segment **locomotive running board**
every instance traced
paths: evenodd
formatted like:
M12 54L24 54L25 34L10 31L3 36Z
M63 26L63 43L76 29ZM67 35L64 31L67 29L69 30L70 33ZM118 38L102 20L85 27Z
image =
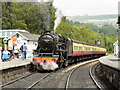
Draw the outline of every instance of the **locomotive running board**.
M39 53L39 55L53 55L53 53Z

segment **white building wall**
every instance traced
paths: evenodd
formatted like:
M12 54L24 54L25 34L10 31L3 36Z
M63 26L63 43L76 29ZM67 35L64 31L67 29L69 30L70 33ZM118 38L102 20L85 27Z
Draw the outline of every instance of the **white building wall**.
M32 51L36 49L38 44L37 41L29 41L25 39L21 36L19 34L19 38L17 38L17 46L20 51L20 48L25 42L28 50L27 53L27 55L26 56L30 58L31 57L34 55L32 53L34 52ZM12 45L12 37L8 42L8 50L10 47L14 47Z
M11 38L8 42L8 51L11 47L13 49L12 43L12 39Z

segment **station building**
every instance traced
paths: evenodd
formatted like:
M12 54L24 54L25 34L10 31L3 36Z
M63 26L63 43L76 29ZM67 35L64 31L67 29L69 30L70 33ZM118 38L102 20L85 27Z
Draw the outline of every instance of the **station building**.
M7 29L9 30L0 30L0 38L4 38L2 39L7 38L8 38L13 35L17 32L23 32L30 33L28 31L24 30L11 29Z
M38 45L38 41L37 43L39 36L40 38L40 35L32 34L25 30L0 30L0 36L2 37L0 37L2 40L6 39L7 40L7 44L6 42L9 51L9 49L14 49L14 47L16 44L18 49L20 49L21 46L25 43L26 43L28 50L27 57L32 57L33 55L32 56L33 49L34 51L37 47Z

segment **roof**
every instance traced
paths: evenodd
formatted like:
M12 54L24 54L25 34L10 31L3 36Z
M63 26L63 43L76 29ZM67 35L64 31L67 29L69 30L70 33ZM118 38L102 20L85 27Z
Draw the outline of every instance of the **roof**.
M29 40L33 40L38 41L38 39L40 36L40 35L28 33L20 32L20 34L21 34Z
M5 30L0 30L0 32L29 32L25 30L12 29L7 29Z
M14 34L14 35L18 34L24 38L24 39L34 41L38 41L38 37L39 39L40 35L33 34L25 32L18 32ZM11 39L13 37L8 38Z
M79 41L77 40L72 39L73 42L78 43L79 43L87 45L94 46L102 48L104 48L104 47L93 44L88 43Z
M6 29L8 30L0 30L0 38L9 38L15 34L15 33L19 32L23 32L30 33L28 31L24 30L11 29Z

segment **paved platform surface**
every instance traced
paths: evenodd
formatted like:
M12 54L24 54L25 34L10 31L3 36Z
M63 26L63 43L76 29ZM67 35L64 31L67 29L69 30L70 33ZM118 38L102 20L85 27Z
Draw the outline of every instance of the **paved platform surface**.
M119 57L112 55L108 55L110 56L106 56L102 57L99 59L100 63L104 64L105 65L109 66L116 69L120 70L120 58L117 58Z
M13 59L9 61L2 62L0 65L0 70L2 70L15 67L23 66L29 64L30 64L32 59L30 58L24 60L20 58L18 59Z

